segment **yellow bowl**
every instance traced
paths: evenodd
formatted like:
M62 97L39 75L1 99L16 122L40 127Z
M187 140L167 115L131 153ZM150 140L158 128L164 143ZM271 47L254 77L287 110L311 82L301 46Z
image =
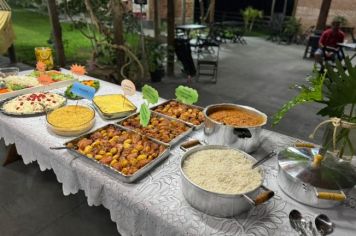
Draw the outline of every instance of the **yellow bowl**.
M46 118L48 127L52 132L58 135L63 136L74 136L82 134L90 130L94 126L95 120L95 112L92 108L84 106L79 105L77 106L73 105L69 105L57 109L47 114Z

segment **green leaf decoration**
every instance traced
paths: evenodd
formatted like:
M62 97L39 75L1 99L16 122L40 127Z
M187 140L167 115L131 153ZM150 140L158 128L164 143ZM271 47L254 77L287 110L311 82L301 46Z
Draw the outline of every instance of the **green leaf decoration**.
M149 123L151 114L151 110L150 112L148 105L145 103L143 103L140 108L139 118L140 120L140 124L144 127L146 127Z
M348 105L352 104L356 104L356 66L352 66L351 61L348 57L345 60L345 67L338 61L336 61L336 69L327 64L326 67L328 75L330 81L328 82L327 91L325 91L325 95L326 101L325 100L326 107L321 110L317 113L323 116L329 116L344 117L344 108Z
M310 102L323 102L323 95L322 91L323 85L325 78L325 74L320 74L315 70L314 70L312 75L306 79L309 84L309 86L303 85L297 85L293 86L296 87L300 89L300 93L290 101L283 105L281 108L273 117L272 125L276 126L289 110L298 105Z
M159 98L158 91L152 87L148 85L144 85L142 89L143 98L147 100L148 103L153 104L157 103Z
M192 104L197 102L199 97L197 90L193 89L189 87L180 85L180 86L176 88L175 93L177 100L183 103L191 105Z

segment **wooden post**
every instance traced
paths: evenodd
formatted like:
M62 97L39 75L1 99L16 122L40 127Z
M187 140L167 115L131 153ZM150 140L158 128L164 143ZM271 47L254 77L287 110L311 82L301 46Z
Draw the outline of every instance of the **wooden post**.
M209 18L209 22L210 24L214 22L215 10L216 0L210 0L210 5L209 7L210 11Z
M298 6L298 1L300 0L294 0L294 3L292 12L292 16L295 17L296 15L297 8Z
M8 56L11 64L16 64L17 62L15 50L15 48L13 44L8 48Z
M123 9L121 9L121 5L119 0L114 0L113 3L112 7L113 13L113 20L114 40L114 44L117 45L123 45L124 43L123 30L123 24L122 20L123 14ZM125 60L125 56L123 51L122 50L118 50L116 56L116 64L119 70L120 70L125 63L124 60Z
M160 19L159 4L159 0L153 0L154 16L154 35L156 40L158 40L160 35Z
M181 8L182 12L181 16L182 14L182 24L184 25L186 21L186 0L182 0L182 7Z
M273 18L274 12L276 1L277 0L272 0L271 11L270 15L271 17L271 21Z
M332 0L322 0L322 2L318 19L317 21L316 30L321 31L323 31L324 30L326 25L327 19L331 4Z
M167 0L167 50L167 75L169 76L173 76L174 74L174 55L175 27L175 7L174 0Z
M199 0L200 12L200 23L203 23L204 21L205 10L204 7L204 2L203 0Z
M283 16L285 17L286 16L286 12L288 3L288 0L284 0L283 11Z
M65 65L65 56L63 44L62 39L62 33L58 15L56 3L56 0L47 0L49 16L52 28L52 33L54 38L54 42L56 54L57 63L62 67L66 66Z
M14 162L21 159L21 157L17 152L17 150L15 144L10 144L12 145L9 145L8 149L3 166L5 166Z

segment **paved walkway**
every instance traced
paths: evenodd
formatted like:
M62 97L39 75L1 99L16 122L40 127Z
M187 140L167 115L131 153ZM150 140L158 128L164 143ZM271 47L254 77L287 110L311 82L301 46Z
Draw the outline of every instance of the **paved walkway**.
M41 172L36 163L25 165L20 161L4 167L0 167L0 223L1 235L117 235L116 226L111 220L107 210L102 207L88 207L83 191L77 194L64 197L61 187L52 171ZM247 45L233 44L223 45L219 65L218 84L213 84L202 79L202 82L189 84L199 91L200 97L199 104L204 106L213 103L230 102L252 106L264 112L269 116L275 113L282 104L294 96L296 92L289 89L290 85L296 82L302 82L313 66L312 61L302 59L304 47L279 45L257 38L247 38ZM273 128L269 124L266 128L300 138L306 139L309 133L322 119L314 114L320 107L314 105L309 106L301 106L291 111L279 125ZM160 83L152 84L158 89L161 96L167 98L174 98L174 89L181 84L186 84L183 78L178 72L176 78L166 78ZM5 67L8 63L4 57L0 57L0 67ZM0 147L0 164L4 157L4 149ZM27 65L19 64L20 69L29 69Z
M296 91L288 88L295 83L302 83L307 75L311 73L313 66L313 61L302 59L304 50L304 46L291 45L279 45L260 38L247 37L247 45L235 44L226 44L222 46L220 55L217 84L210 83L210 79L201 77L199 81L188 85L197 89L200 95L199 104L204 106L215 103L229 102L251 106L256 108L264 112L270 117L286 102L298 93ZM315 115L320 108L320 106L313 104L309 104L297 107L289 112L286 117L282 120L278 126L272 128L269 123L266 128L282 133L302 139L307 139L312 130L323 118ZM160 83L151 84L158 89L160 96L167 98L174 98L174 90L179 84L186 83L181 74L177 73L176 79L169 78L165 79Z

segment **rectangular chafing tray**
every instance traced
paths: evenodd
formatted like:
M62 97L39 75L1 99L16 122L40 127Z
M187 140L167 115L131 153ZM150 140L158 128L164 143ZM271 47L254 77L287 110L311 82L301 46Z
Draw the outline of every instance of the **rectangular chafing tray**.
M152 114L156 116L162 117L170 120L174 120L183 123L189 127L189 129L176 137L173 139L168 143L166 143L155 138L140 132L128 127L122 125L122 122L132 117L139 115L139 113L136 113L129 116L116 123L121 127L132 130L143 135L145 135L158 142L163 143L167 145L174 146L184 138L190 134L193 130L193 129L192 125L186 123L181 121L181 120L173 118L174 117L165 116L159 113L152 111Z
M94 159L86 156L80 153L73 148L67 148L68 151L73 155L84 160L94 164L95 165L100 168L108 174L115 178L117 178L121 181L127 183L132 183L146 174L159 164L162 161L168 157L170 153L170 146L166 144L151 138L147 136L147 138L156 143L162 145L166 146L166 150L157 157L148 163L132 175L124 175L119 171L107 165L105 165ZM83 135L67 142L64 144L66 148L68 143L76 143L81 139L89 136L93 133L100 129L102 129L108 126L112 126L112 125L121 130L125 130L135 132L131 130L114 124L108 124L89 133ZM144 135L139 134L143 137Z
M103 119L109 120L122 118L132 114L136 112L137 108L131 101L126 98L126 103L130 103L131 106L132 104L133 109L125 111L113 113L107 113L101 110L99 106L94 102L94 98L92 103L95 108ZM103 95L96 95L98 96L102 96L113 95L115 94L107 94ZM118 94L116 95L120 95L122 96L124 95Z
M185 123L189 125L190 126L192 126L194 130L198 130L202 128L204 126L204 122L198 125L193 124L187 121L185 121L181 119L172 117L168 115L155 111L155 109L159 106L165 105L171 102L172 101L176 101L174 102L182 103L175 99L171 99L159 104L152 107L149 109L165 117L176 119ZM203 111L204 109L204 108L199 106L193 105L183 104L189 107L195 108L200 110Z

